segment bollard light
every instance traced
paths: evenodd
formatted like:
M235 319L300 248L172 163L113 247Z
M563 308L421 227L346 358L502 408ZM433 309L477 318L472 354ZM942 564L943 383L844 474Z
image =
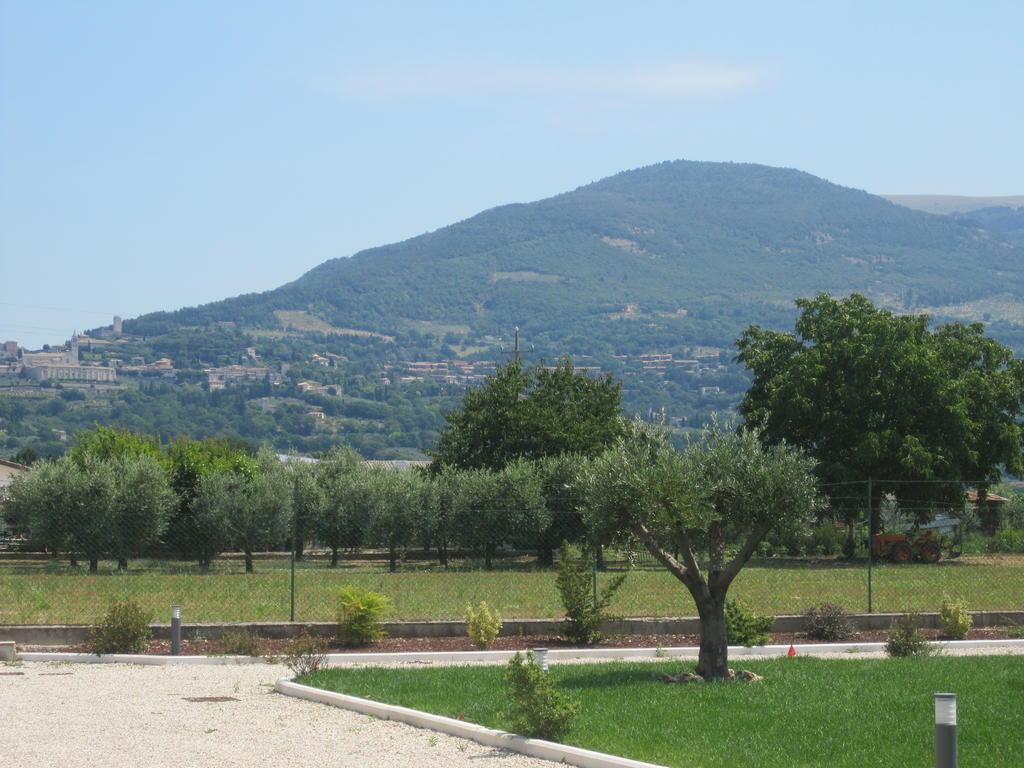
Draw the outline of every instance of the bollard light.
M180 655L181 651L181 607L175 604L172 608L171 635L171 655Z
M534 648L533 651L539 664L543 671L547 672L549 668L547 656L548 652L548 648Z
M934 697L935 719L935 762L936 768L957 768L957 697L955 693L936 693Z

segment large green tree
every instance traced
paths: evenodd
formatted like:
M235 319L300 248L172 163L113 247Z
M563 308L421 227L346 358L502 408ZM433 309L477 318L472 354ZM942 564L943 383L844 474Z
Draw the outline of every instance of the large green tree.
M525 368L519 360L500 366L482 387L468 391L460 409L447 415L447 424L437 441L433 454L435 471L447 466L465 469L484 469L499 470L517 458L536 459L568 453L594 455L615 441L620 431L621 385L610 376L592 377L575 369L570 359L564 358L557 367L549 368L540 366Z
M709 427L683 452L675 450L664 433L644 423L630 423L624 438L587 465L582 482L590 524L601 541L638 541L691 593L702 625L697 672L706 679L725 679L728 674L728 650L724 610L728 589L769 531L791 520L807 520L818 504L814 463L799 450L785 444L765 446L756 431Z
M1017 474L1024 468L1021 416L1024 403L1024 363L1014 358L1010 350L985 335L983 325L954 323L933 329L926 315L897 315L877 307L858 293L841 300L824 294L795 302L801 311L794 333L782 333L751 326L737 340L738 359L753 372L753 383L739 407L748 424L759 425L768 444L784 440L802 447L819 462L819 475L826 484L873 481L875 506L884 493L898 492L907 481L915 481L914 496L920 499L962 501L962 481L984 484L997 481L1003 468Z

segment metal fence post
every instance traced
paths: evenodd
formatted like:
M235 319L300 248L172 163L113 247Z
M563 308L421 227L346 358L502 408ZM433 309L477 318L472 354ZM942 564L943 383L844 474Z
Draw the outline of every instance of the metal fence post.
M867 577L867 611L869 614L873 612L872 587L873 575L873 520L872 497L872 482L870 476L867 481L867 556L868 560Z
M297 547L297 523L299 499L298 476L296 475L293 486L292 522L290 576L290 622L295 622L296 565Z

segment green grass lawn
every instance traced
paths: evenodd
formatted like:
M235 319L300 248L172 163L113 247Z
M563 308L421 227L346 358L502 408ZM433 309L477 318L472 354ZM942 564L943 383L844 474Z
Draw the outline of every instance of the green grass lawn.
M552 665L550 673L561 688L582 702L582 710L564 743L663 765L691 768L826 766L833 768L873 766L933 766L934 692L957 692L960 764L993 768L1019 766L1024 749L1024 657L937 657L928 658L823 660L807 657L733 663L765 676L765 682L675 685L658 682L654 675L693 667L680 662ZM298 682L453 717L506 730L503 667L468 666L401 670L373 668L324 669Z
M165 618L172 604L182 604L184 621L281 621L289 618L290 576L287 558L257 559L255 574L244 574L240 559L220 558L208 573L187 562L131 561L129 572L120 574L107 562L96 575L68 567L67 563L29 557L0 559L0 623L94 623L113 600L131 598ZM562 616L553 570L536 568L528 561L503 563L499 570L486 571L464 567L447 570L426 562L408 562L395 574L377 561L347 561L335 570L316 559L297 566L296 619L325 622L335 618L334 597L341 586L351 584L381 592L394 600L394 619L462 619L466 605L486 601L506 618L548 618ZM963 597L971 610L1020 610L1024 605L1024 556L1018 555L969 556L933 565L879 565L873 570L873 607L874 611L938 610L944 594ZM867 611L867 574L864 564L835 560L754 560L739 575L729 594L761 614L803 613L812 603L827 600L854 612ZM632 572L612 604L612 613L625 616L670 616L697 614L686 590L666 572L647 565Z

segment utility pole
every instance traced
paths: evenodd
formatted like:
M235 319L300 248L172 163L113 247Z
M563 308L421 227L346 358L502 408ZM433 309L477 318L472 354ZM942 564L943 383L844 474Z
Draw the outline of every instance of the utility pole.
M519 333L519 328L517 325L514 329L514 347L512 351L501 350L501 354L512 355L516 362L520 362L521 356Z

